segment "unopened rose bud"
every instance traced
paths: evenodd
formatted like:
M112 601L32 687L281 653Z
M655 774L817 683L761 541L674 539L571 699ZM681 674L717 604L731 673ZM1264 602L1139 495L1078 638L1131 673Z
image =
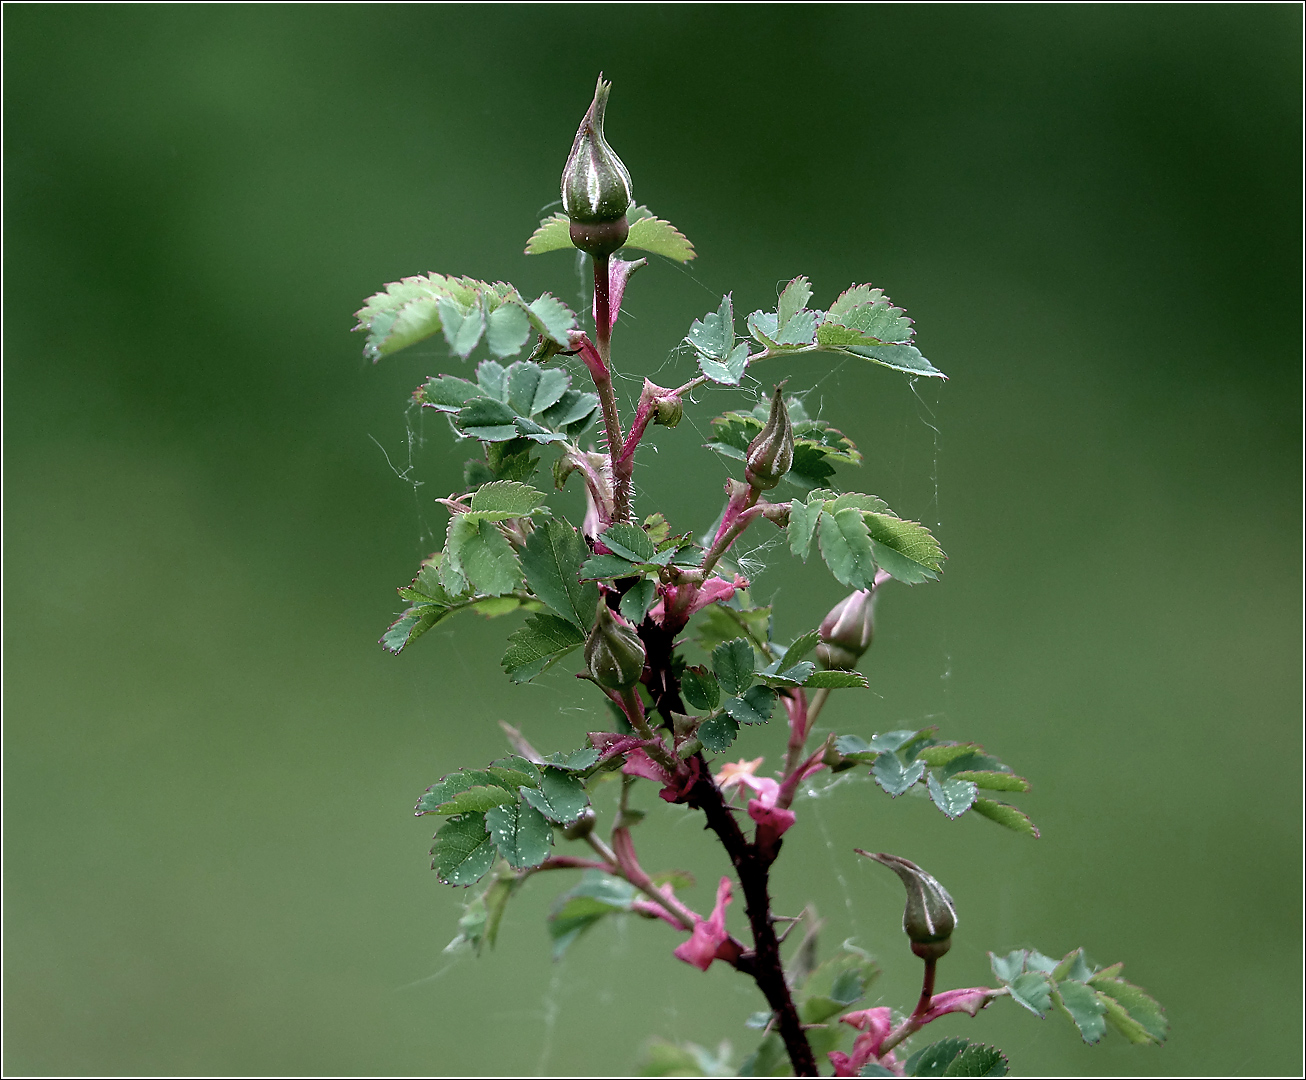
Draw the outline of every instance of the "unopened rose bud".
M765 426L750 443L747 450L745 476L751 486L761 490L768 490L775 487L792 466L794 451L794 441L791 421L783 399L782 388L777 386L772 400L770 414Z
M873 641L874 624L873 613L877 589L864 589L851 594L838 603L827 615L819 627L820 642L816 649L817 657L826 668L852 670Z
M954 902L945 888L929 874L908 860L888 854L863 852L858 849L860 853L886 866L898 875L906 887L907 900L902 927L911 942L911 949L917 956L927 960L938 959L950 949L950 939L957 922Z
M636 632L628 623L613 612L601 598L597 606L596 621L585 645L585 660L590 674L600 686L618 691L631 689L639 680L645 663L645 650Z
M656 399L656 408L653 424L673 428L679 424L683 416L683 404L679 396L667 396Z
M630 175L624 164L608 144L604 135L604 115L611 85L600 76L593 101L579 128L562 177L561 192L564 209L571 221L571 238L574 245L592 255L610 255L625 243L629 230L626 213L633 201Z
M573 823L563 828L564 836L569 840L578 840L583 839L591 833L596 820L596 814L592 807L587 806Z

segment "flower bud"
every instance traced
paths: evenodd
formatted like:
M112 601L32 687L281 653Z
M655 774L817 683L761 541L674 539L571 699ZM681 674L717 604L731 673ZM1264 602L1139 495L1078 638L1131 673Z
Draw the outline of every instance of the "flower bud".
M656 399L656 408L653 424L673 428L679 424L683 416L683 403L678 396L671 395Z
M950 949L950 939L957 921L954 903L946 889L932 876L910 861L896 856L882 853L873 854L856 849L861 853L894 871L904 883L907 893L907 900L902 927L910 940L912 950L917 956L927 960L938 959Z
M621 247L629 233L625 215L633 201L631 180L628 170L606 141L603 130L605 110L611 85L600 76L593 101L579 128L562 177L561 191L564 210L572 222L571 237L573 244L592 255L609 254Z
M819 627L820 642L816 649L817 657L825 668L851 670L872 644L874 627L873 614L877 589L864 589L851 594L838 603L827 615Z
M601 598L597 606L596 621L587 640L584 654L589 673L600 686L613 690L629 690L639 681L645 662L645 651L635 629L614 613Z
M766 424L748 446L746 458L746 478L752 487L762 490L774 488L791 467L794 454L794 441L791 421L783 399L782 387L776 387L771 404L770 414Z
M578 840L583 839L591 833L595 824L596 816L592 806L587 806L573 823L563 828L564 836L569 840Z

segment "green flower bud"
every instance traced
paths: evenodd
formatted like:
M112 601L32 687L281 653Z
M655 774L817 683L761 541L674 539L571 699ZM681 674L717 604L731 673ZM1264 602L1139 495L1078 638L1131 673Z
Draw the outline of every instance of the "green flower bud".
M949 950L951 943L950 939L957 922L954 902L945 888L929 874L908 860L884 853L857 851L894 871L904 883L907 893L907 900L902 927L911 942L911 949L917 956L927 960L939 958Z
M578 840L583 839L589 835L593 829L596 819L596 814L591 806L586 806L575 821L563 828L564 836L569 840Z
M631 178L624 164L608 144L603 132L604 116L611 85L600 76L593 101L579 128L562 177L561 191L564 210L572 222L571 235L573 244L592 255L609 254L621 247L629 233L625 215L633 201Z
M676 396L659 397L656 401L656 409L654 419L654 424L673 428L678 425L683 416L683 404L680 398Z
M634 687L641 677L645 662L645 651L635 629L614 613L601 598L597 606L596 621L587 640L584 654L589 673L601 687L621 691Z
M794 441L791 421L783 399L782 387L775 387L769 418L764 427L750 443L747 451L745 476L751 486L761 490L768 490L775 487L792 466L794 452Z
M819 627L820 642L816 648L817 657L826 668L852 670L872 643L874 628L873 613L876 589L866 589L852 593L837 604L827 615Z

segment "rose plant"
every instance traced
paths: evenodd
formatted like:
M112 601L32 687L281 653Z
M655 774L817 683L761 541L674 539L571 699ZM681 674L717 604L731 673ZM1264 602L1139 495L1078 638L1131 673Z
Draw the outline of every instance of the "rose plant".
M935 969L950 947L958 916L948 890L923 868L898 855L857 850L899 876L907 892L902 930L924 969L915 1005L867 1007L865 999L877 970L871 958L849 944L819 959L812 914L785 919L773 913L768 885L805 785L817 774L864 768L892 798L916 788L950 820L970 812L1035 839L1040 833L1025 812L1006 799L1029 790L1028 781L974 742L946 740L933 728L811 737L829 695L868 687L857 665L873 642L875 598L893 582L915 585L937 579L946 557L927 527L896 515L878 496L840 489L834 471L861 461L853 442L776 385L766 405L725 412L712 421L710 450L737 464L719 517L702 535L674 528L671 513L635 511L636 453L651 425L675 428L692 393L740 389L769 358L831 355L870 362L913 378L944 378L916 346L914 322L878 288L856 283L818 310L807 277L790 280L773 310L751 312L740 335L732 296L691 324L684 339L699 374L670 389L645 378L633 415L623 417L613 383L612 335L626 290L649 254L685 263L696 253L680 231L635 202L631 176L604 136L609 84L600 79L561 176L562 207L530 237L526 252L579 251L590 259L594 285L589 324L549 293L528 301L512 285L430 273L386 285L356 315L374 361L440 336L463 362L482 344L488 353L473 374L430 376L413 394L420 407L446 416L455 437L483 450L466 464L464 490L439 501L450 514L445 543L398 592L407 605L380 642L396 655L442 620L467 609L489 617L524 612L501 663L509 680L522 684L571 656L610 707L611 729L589 733L587 746L540 754L514 727L503 725L513 752L481 767L450 772L420 795L415 813L442 819L432 850L434 871L450 885L472 887L456 947L493 946L505 907L525 879L542 873L579 872L579 881L561 894L548 923L556 955L601 919L627 912L666 924L675 957L700 970L723 962L754 981L766 1005L749 1023L761 1032L756 1049L736 1068L741 1075L932 1076L1004 1075L1008 1059L994 1047L954 1036L908 1050L928 1023L953 1012L973 1016L1004 997L1039 1016L1058 1010L1093 1044L1111 1027L1133 1043L1162 1043L1168 1030L1161 1006L1121 976L1121 964L1099 967L1079 948L1058 960L1029 949L990 958L995 985L937 991ZM817 627L791 638L777 634L770 607L756 605L732 552L749 529L780 530L791 555L806 560L816 552L849 593ZM637 854L632 789L650 782L662 799L697 811L723 846L728 863L707 916L682 901L685 875L646 871ZM783 766L768 775L761 758L732 760L735 742L779 712L790 731ZM552 483L559 491L574 477L584 488L587 510L579 528L548 507L548 491L535 483L544 453L552 453ZM645 1067L654 1072L731 1071L696 1047L659 1044ZM605 782L619 784L617 812L601 826L589 795ZM748 921L747 940L727 930L725 911L738 898ZM786 963L781 945L797 927L800 944Z

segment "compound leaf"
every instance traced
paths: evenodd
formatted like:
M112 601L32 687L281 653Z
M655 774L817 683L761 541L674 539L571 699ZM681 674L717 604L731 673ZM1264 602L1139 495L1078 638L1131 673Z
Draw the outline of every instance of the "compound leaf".
M541 780L538 788L522 788L522 794L528 803L550 820L564 825L573 823L590 803L582 780L572 772L546 766L541 769Z
M932 771L928 777L927 783L930 796L935 805L947 816L952 819L957 818L973 805L976 800L976 785L968 781L948 779L941 782Z
M754 676L754 651L747 639L741 637L720 644L712 651L712 666L717 679L725 693L732 695L740 695L752 684Z
M876 567L871 538L863 511L848 507L835 513L821 512L818 524L819 541L822 556L837 581L854 589L867 589L873 586Z
M973 807L976 812L1014 831L1039 838L1040 832L1028 816L1016 807L994 800L983 798L976 798ZM948 784L966 775L958 773L958 777L951 779Z
M696 255L693 245L682 233L668 222L651 215L635 218L632 213L627 215L631 220L628 238L623 246L648 251L683 263L693 259Z
M586 635L573 622L544 612L528 616L525 625L508 637L509 648L500 662L511 682L522 683L534 678L549 666L585 642Z
M924 763L917 761L905 766L895 752L879 753L872 766L872 774L880 787L894 798L902 794L919 781L924 774L925 768ZM844 736L836 742L836 746L855 737Z

